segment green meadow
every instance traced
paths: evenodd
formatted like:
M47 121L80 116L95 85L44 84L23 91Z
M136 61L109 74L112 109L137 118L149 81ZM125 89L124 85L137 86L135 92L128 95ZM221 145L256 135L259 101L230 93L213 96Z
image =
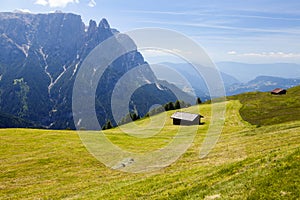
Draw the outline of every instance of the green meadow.
M131 173L111 169L107 167L87 151L79 136L92 132L63 131L30 129L0 129L0 199L300 199L300 112L292 113L293 117L286 118L291 110L300 109L298 103L294 104L292 91L286 96L270 96L266 93L246 94L230 98L226 103L225 123L218 141L210 153L204 158L199 158L199 152L204 140L211 121L211 114L212 104L204 104L183 109L183 111L199 113L206 117L202 120L204 124L197 127L194 140L185 153L169 166L151 172ZM151 119L147 118L116 128L103 131L104 135L115 145L127 151L141 154L162 148L171 142L179 131L188 133L196 127L185 127L173 126L170 117L175 111L169 111L152 117ZM124 133L124 129L134 130L134 125L138 132L146 134L157 130L157 134L144 138L132 136ZM276 116L283 115L285 120L277 118L273 120L272 110L280 110ZM274 102L278 102L279 107L275 108ZM260 105L267 105L264 110ZM259 119L259 123L254 122Z
M230 99L236 99L240 101L243 105L240 111L241 115L243 119L249 122L258 126L265 125L271 125L286 122L300 120L300 86L299 86L288 89L286 95L272 95L266 92L255 92L245 93L227 98Z

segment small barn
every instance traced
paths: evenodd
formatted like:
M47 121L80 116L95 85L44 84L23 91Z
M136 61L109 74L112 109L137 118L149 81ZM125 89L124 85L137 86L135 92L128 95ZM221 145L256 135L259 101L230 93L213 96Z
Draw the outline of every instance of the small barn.
M198 114L189 113L183 112L175 112L171 117L173 120L173 125L198 125L201 123L200 119L204 117Z
M288 93L287 92L287 90L281 88L277 88L273 90L272 89L271 94L276 95L280 95Z

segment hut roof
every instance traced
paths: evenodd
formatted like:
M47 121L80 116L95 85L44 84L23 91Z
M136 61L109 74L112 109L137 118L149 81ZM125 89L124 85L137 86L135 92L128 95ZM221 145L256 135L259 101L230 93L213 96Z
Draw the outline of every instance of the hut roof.
M285 90L281 88L277 88L273 90L270 92L275 93L279 93Z
M189 113L183 112L175 112L171 117L172 119L176 118L177 119L189 121L193 121L198 117L202 118L204 117L198 114Z

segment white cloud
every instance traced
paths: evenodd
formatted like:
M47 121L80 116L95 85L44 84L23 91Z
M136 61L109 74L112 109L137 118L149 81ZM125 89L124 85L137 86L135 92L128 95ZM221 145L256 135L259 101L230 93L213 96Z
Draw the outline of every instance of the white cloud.
M96 5L96 4L95 0L90 0L88 4L89 7L95 7Z
M276 52L263 52L259 53L255 52L243 53L238 53L235 51L231 51L227 52L228 55L232 55L240 57L248 57L265 58L300 58L300 53L294 53Z
M27 9L17 9L13 12L24 13L31 13L31 11Z
M180 63L184 62L182 59L175 55L173 51L172 52L166 51L167 50L153 49L138 49L142 54L146 61L151 64L156 63L167 62ZM173 49L175 50L174 51L179 51L177 50Z
M264 52L260 53L247 53L241 54L241 56L256 57L273 58L300 58L300 53L292 53L276 52Z
M220 25L216 24L208 23L203 23L183 22L173 22L169 21L153 20L140 20L137 22L144 23L149 23L159 25L168 25L185 26L189 27L206 28L217 29L226 30L230 30L246 32L268 33L278 33L291 34L295 34L299 35L300 34L300 30L299 27L295 28L276 29L256 28L239 27L235 26Z
M55 7L65 7L67 4L72 3L79 3L79 0L36 0L35 3L35 4L44 6Z
M236 55L238 53L235 51L230 51L226 53L229 55Z
M139 50L145 58L160 57L166 57L171 56L173 55L168 52L163 50L155 49L139 49Z
M294 17L295 16L285 17L276 17L260 15L255 15L235 14L219 14L215 12L215 10L208 12L203 13L202 11L193 11L181 12L161 11L141 10L124 10L123 12L135 13L148 14L155 14L174 15L186 15L206 17L212 17L210 16L237 18L252 18L257 19L276 20L295 21L300 21L300 18Z
M36 0L35 4L41 5L44 6L48 5L48 1L46 0Z

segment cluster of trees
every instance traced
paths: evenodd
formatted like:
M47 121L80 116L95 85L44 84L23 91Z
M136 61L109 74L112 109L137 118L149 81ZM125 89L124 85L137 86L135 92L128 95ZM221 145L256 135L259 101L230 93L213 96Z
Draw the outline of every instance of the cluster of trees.
M191 106L191 104L185 102L180 100L176 100L175 102L169 102L161 106L159 106L149 111L144 117L147 117L155 115L161 113L165 111L181 109L182 108L186 108ZM117 125L122 125L130 122L135 121L142 118L138 113L140 113L136 110L134 110L126 115ZM102 126L102 130L104 130L109 129L114 127L111 121L109 120L107 120L105 124ZM201 104L202 102L200 98L198 97L196 100L196 104Z
M114 127L110 120L107 120L105 124L102 126L102 130L110 129Z
M140 115L139 115L137 110L134 111L129 113L123 118L121 120L118 124L119 125L125 124L130 122L135 121L142 118L141 117Z
M171 102L168 103L164 105L164 107L165 111L174 110L184 108L190 107L192 105L183 101L177 100L175 103Z

